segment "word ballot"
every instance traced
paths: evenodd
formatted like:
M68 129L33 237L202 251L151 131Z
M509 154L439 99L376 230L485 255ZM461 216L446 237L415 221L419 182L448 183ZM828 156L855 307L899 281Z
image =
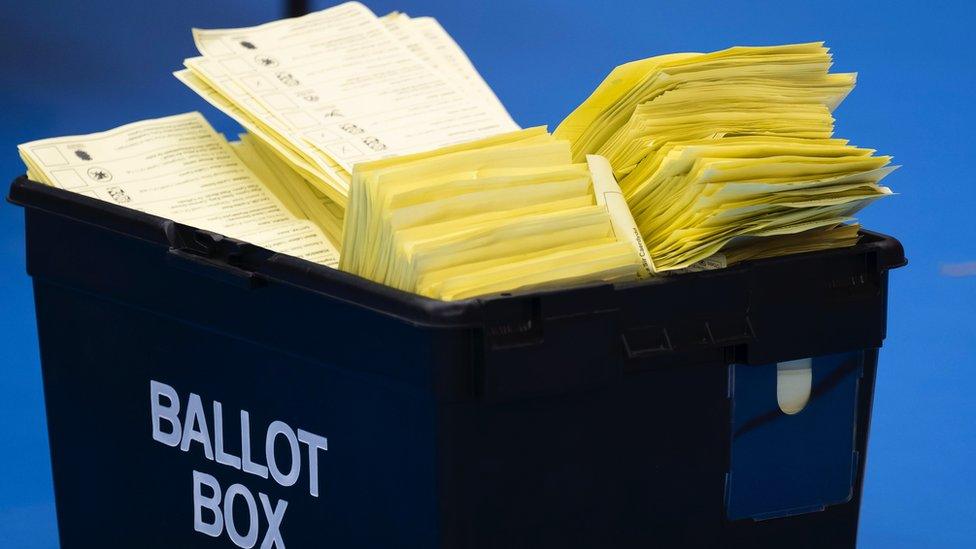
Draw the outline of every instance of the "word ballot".
M319 454L328 450L328 438L300 429L295 429L282 421L272 421L265 430L263 458L253 455L250 415L245 409L239 411L240 445L239 456L225 446L225 415L220 401L212 401L212 423L208 422L202 399L192 392L183 400L175 388L167 384L152 380L150 384L150 402L152 437L156 442L187 452L201 452L207 460L265 479L270 478L284 488L295 486L305 468L307 472L309 496L319 497ZM248 549L257 546L260 530L264 531L260 548L285 547L282 525L289 501L281 499L272 502L268 495L258 492L257 496L243 484L234 483L224 491L216 477L193 469L192 475L194 531L216 538L225 533L236 546ZM280 440L288 450L287 467L277 461L275 449ZM234 509L241 504L247 511L248 521L246 525L236 523Z

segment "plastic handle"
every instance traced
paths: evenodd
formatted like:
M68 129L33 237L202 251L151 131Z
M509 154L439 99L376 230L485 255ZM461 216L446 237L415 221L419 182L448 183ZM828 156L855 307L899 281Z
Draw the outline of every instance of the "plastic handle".
M264 280L255 273L221 262L204 257L182 249L170 248L167 255L167 262L179 269L224 283L247 289L254 289L264 285Z

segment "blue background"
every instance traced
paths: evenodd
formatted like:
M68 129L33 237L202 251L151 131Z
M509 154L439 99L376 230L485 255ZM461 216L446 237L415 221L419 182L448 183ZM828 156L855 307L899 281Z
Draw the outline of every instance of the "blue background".
M976 420L976 370L973 348L976 337L976 267L967 277L942 274L954 264L976 261L976 182L971 161L976 143L974 12L968 2L929 2L913 6L896 3L689 1L644 2L496 1L465 5L455 1L368 2L378 15L393 10L437 17L464 49L520 125L556 124L590 92L613 66L634 59L667 52L718 50L729 46L825 40L835 53L835 70L860 72L858 87L837 112L837 135L894 156L903 167L886 181L900 195L872 206L860 216L867 227L897 236L904 244L912 264L892 273L888 339L881 355L859 540L861 548L976 547ZM238 131L227 118L209 108L169 74L194 52L189 27L226 27L250 25L279 17L280 3L251 1L75 2L1 0L0 7L0 177L11 179L23 171L14 146L33 139L101 130L135 120L200 109L218 129L232 135ZM13 548L56 547L56 527L30 281L24 269L23 211L2 203L0 219L0 545Z

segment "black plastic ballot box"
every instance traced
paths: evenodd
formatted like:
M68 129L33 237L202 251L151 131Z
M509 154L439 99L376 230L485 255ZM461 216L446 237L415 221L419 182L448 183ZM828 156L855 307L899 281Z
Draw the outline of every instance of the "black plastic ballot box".
M857 247L748 262L736 267L621 284L595 284L557 290L444 303L399 291L335 270L115 205L21 179L13 182L8 200L25 208L28 271L33 278L60 536L62 548L448 548L452 549L705 547L838 548L855 546L878 349L885 335L888 270L906 264L897 240L866 231Z

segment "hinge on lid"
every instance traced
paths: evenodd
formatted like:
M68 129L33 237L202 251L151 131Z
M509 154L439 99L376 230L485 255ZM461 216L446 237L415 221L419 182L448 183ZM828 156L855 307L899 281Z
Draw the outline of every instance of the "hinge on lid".
M754 340L755 336L749 317L714 317L704 321L700 320L680 323L666 327L658 325L639 326L626 330L622 336L623 342L628 358L638 358L703 347L732 346L739 346Z
M489 349L494 350L538 344L543 341L542 318L541 304L538 297L530 298L509 297L485 301L483 308L484 318L485 340L486 345Z
M266 281L245 266L244 262L245 251L256 248L245 243L227 238L215 233L173 223L166 231L170 241L170 248L167 252L167 262L179 269L239 287L250 289L262 286Z

